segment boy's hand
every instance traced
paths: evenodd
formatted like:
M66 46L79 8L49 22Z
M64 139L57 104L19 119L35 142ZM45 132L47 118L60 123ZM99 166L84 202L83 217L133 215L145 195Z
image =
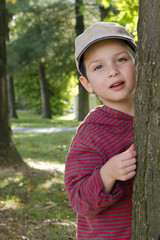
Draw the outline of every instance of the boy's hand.
M134 177L136 173L136 152L134 149L134 145L132 144L126 151L117 155L116 155L107 161L100 170L100 173L103 184L106 192L110 192L112 189L114 185L116 180L126 181Z

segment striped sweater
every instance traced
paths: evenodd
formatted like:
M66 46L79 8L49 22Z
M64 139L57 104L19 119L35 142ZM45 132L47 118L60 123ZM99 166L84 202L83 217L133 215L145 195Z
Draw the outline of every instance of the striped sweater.
M131 227L132 217L132 180L124 181L116 181L111 193L104 193L99 171L102 166L112 157L126 150L133 143L133 117L117 110L116 110L103 105L96 108L90 112L78 129L76 135L72 141L66 162L65 173L65 183L72 208L77 212L77 239L106 239L115 240L120 239L126 240L131 239L132 225Z

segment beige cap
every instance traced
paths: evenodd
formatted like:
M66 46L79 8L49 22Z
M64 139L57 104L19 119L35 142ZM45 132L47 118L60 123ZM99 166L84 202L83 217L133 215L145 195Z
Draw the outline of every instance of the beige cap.
M89 27L81 34L75 39L75 58L78 71L81 73L79 67L80 59L84 52L93 44L101 40L105 39L109 39L113 38L125 40L134 51L136 50L136 45L131 34L126 30L126 28L116 23L112 22L97 22Z

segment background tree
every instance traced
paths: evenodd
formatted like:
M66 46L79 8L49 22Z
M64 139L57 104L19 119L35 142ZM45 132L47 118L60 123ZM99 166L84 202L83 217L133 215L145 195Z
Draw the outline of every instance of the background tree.
M73 74L74 65L73 42L74 29L72 21L74 14L74 4L67 0L59 1L52 1L48 0L44 2L40 1L40 0L32 2L26 0L17 2L14 10L8 3L8 10L14 12L14 18L10 25L11 39L8 45L8 70L15 73L15 85L19 92L21 94L26 97L28 105L36 110L36 111L41 112L40 91L41 88L41 96L47 97L47 102L51 103L52 113L56 115L57 111L60 115L65 108L66 103L70 101L70 92L67 92L68 88L67 84L70 82L70 78ZM42 98L42 109L47 109L44 99ZM39 80L44 80L40 82L42 84L39 84ZM48 90L46 86L46 85L48 85Z
M79 105L78 112L78 118L79 120L83 120L86 115L87 115L89 110L88 97L88 93L84 88L80 82L79 80L79 101L78 107ZM84 25L83 8L83 0L77 0L75 1L75 5L76 23L76 27L75 25L76 32L76 36L80 35L84 30Z
M9 75L7 77L8 94L9 110L9 114L11 118L18 118L16 110L16 105L15 96L14 85L14 81L13 76Z
M138 51L137 60L138 64L137 69L137 81L136 98L135 127L135 141L138 154L138 168L134 186L133 207L134 205L133 214L133 239L146 240L151 240L149 239L157 240L160 233L160 97L160 83L159 79L160 59L160 55L158 50L160 47L159 43L160 41L160 27L159 29L160 17L159 13L160 9L159 0L155 0L151 8L151 2L148 0L144 1L140 0L138 32Z
M8 74L7 78L8 92L9 109L10 117L13 118L18 118L18 116L16 110L16 102L15 95L14 84L14 80L13 76ZM9 41L9 22L11 21L12 17L12 13L8 12L7 8L6 11L6 40ZM15 3L15 1L12 2Z
M48 82L47 81L45 71L45 65L41 62L38 63L39 77L40 89L41 97L42 113L42 118L46 118L51 119L52 117L50 101L49 90Z
M7 82L6 77L7 73L6 68L6 46L5 41L6 31L6 27L5 18L6 20L5 13L5 0L1 0L0 3L0 130L1 128L0 135L0 165L1 167L10 166L17 166L24 165L23 161L22 160L13 143L11 136L11 132L9 120L8 102L7 91Z

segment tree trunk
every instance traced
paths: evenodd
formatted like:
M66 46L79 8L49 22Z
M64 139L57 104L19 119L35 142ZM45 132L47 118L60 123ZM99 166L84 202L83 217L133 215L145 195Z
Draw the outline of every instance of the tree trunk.
M0 167L18 166L23 165L24 165L24 162L23 162L12 141L11 134L11 130L9 122L8 100L7 93L6 69L6 55L5 34L5 0L1 0L0 3Z
M84 119L84 117L88 114L89 110L89 106L88 93L85 88L84 88L80 82L79 83L79 111L78 118L80 121ZM83 15L80 11L80 7L83 6L83 0L76 0L75 2L75 6L76 22L76 34L77 36L83 32L84 30L84 20Z
M118 9L117 11L115 7L111 5L107 8L106 7L105 9L103 4L99 4L100 16L102 22L105 18L107 18L110 11L111 11L115 14L113 15L117 15L119 13Z
M39 67L38 65L39 71L39 78L40 86L41 96L42 112L42 118L50 119L52 118L51 109L49 98L48 82L47 81L45 75L45 67L40 61L39 63Z
M159 52L160 46L160 25L159 27L160 19L160 7L159 0L152 1L152 7L151 5L151 1L147 0L140 0L138 31L138 56L137 60L138 64L137 69L137 82L135 104L136 107L135 112L135 137L136 149L138 153L138 167L134 185L133 202L133 240L157 240L160 233L160 81L159 77L160 61L160 56Z
M10 117L13 118L18 118L16 111L16 105L15 98L14 85L13 76L9 75L8 74L7 79L8 93L9 107Z

